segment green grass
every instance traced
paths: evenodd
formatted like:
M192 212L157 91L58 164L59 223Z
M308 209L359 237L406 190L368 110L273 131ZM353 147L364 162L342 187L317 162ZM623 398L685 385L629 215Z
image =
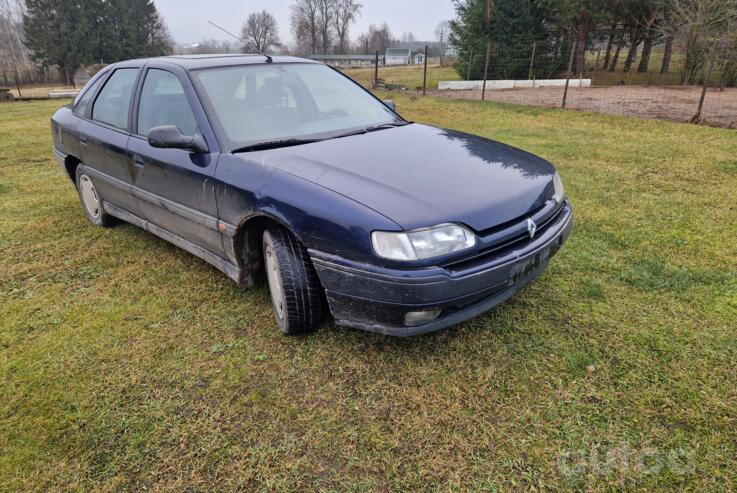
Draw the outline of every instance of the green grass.
M537 153L558 164L576 213L575 232L543 276L512 300L483 317L437 334L404 341L325 325L317 334L303 338L283 338L275 328L265 288L244 292L209 265L129 224L104 231L88 225L70 183L52 160L48 119L58 101L0 104L0 491L130 490L515 491L727 491L737 489L737 210L736 133L726 130L600 115L466 101L394 95L400 111L410 119L481 134Z

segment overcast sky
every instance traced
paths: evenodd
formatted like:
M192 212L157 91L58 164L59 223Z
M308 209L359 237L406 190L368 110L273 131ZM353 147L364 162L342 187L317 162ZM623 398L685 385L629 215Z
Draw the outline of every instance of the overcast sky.
M274 14L277 19L281 41L289 44L293 41L289 21L289 6L294 0L154 0L176 42L183 44L193 43L205 39L225 39L229 37L206 22L210 20L237 34L249 13L265 9ZM435 27L441 21L453 18L454 14L451 0L363 0L362 15L352 27L351 34L352 40L367 29L370 24L378 24L387 21L393 34L398 37L405 32L413 32L418 40L433 40Z

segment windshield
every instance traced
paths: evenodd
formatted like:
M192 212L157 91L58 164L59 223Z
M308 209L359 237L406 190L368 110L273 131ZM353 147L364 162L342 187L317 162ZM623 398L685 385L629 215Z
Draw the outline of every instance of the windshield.
M328 67L318 64L289 64L267 65L260 64L199 70L193 72L196 83L215 120L215 125L231 150L259 143L293 139L331 138L351 130L403 121L384 105L356 84Z

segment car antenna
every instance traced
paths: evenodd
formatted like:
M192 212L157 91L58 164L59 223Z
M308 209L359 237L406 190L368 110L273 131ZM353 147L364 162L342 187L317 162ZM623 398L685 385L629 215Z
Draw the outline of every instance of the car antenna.
M210 20L208 20L208 23L232 37L238 40L245 45L248 43L243 39L228 31L222 27L216 24ZM251 56L261 56L265 57L267 63L272 63L273 61L272 56L259 52L258 54L250 55Z

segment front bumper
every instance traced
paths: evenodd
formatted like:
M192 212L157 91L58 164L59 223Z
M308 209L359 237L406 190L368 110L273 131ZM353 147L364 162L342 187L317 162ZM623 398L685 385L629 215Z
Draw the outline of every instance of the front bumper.
M467 268L449 269L441 267L407 270L388 269L354 262L326 253L310 250L310 256L326 293L330 308L337 324L368 331L395 336L414 336L440 330L480 315L507 300L542 273L550 260L569 237L574 225L571 207L567 202L556 217L538 237L519 246L512 246L490 255L481 263L475 262ZM408 311L441 310L439 317L431 322L415 326L405 326L404 317Z

